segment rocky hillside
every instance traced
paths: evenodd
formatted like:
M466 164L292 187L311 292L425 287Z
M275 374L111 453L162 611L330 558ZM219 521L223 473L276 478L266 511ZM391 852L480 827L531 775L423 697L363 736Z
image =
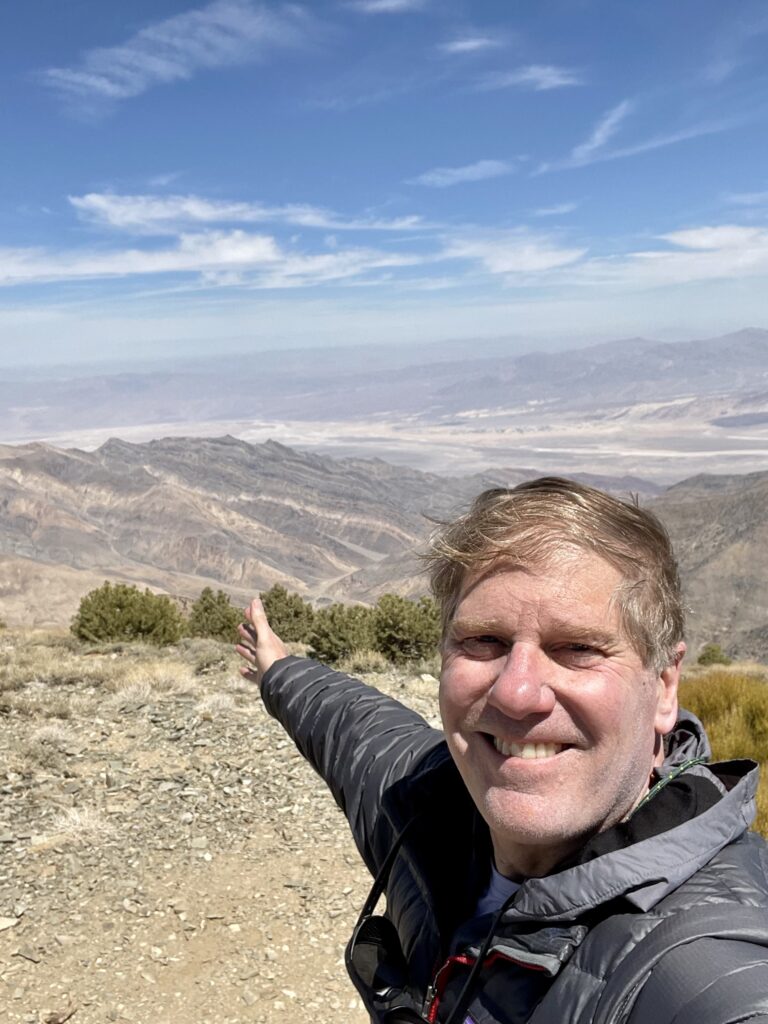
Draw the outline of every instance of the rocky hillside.
M768 660L768 476L768 472L737 476L698 476L671 487L651 505L669 528L679 557L683 584L689 609L689 634L694 642L712 640L719 642L736 656Z

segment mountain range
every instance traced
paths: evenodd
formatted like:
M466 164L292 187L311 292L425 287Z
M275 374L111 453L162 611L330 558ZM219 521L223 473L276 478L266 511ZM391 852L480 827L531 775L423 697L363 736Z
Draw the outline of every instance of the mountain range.
M132 582L186 598L195 597L205 585L224 588L237 603L278 582L320 603L338 599L369 602L388 589L415 596L425 590L414 552L423 546L432 521L450 514L487 486L510 486L541 474L529 468L508 468L460 476L439 475L371 459L336 458L294 450L273 441L256 445L228 436L217 438L169 438L138 444L113 439L91 452L36 443L0 446L0 617L12 624L66 624L81 595L106 579ZM637 492L668 526L678 551L688 604L692 647L714 639L737 655L768 658L768 471L744 475L698 475L665 489L642 478L581 475L584 480L618 493Z

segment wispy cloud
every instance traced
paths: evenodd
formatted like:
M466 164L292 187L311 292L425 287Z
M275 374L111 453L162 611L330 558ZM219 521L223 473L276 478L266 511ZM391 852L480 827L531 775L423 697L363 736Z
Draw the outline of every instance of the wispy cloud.
M354 9L367 14L385 14L405 12L413 10L417 10L425 6L425 0L354 0L349 5Z
M622 147L612 148L607 145L633 110L635 105L627 99L609 110L599 120L586 140L575 147L566 158L541 163L535 173L583 167L594 163L624 158L672 145L699 137L728 130L738 123L734 120L724 120L698 124L665 134L659 134Z
M623 289L666 288L689 283L768 276L768 229L735 225L698 226L661 235L659 240L668 244L663 248L636 252L625 256L591 260L575 270L572 281L585 285L613 285Z
M578 86L583 84L582 76L576 70L549 65L534 65L525 66L506 72L491 72L482 77L477 84L477 88L483 91L497 90L516 87L527 87L537 91L543 91L565 87Z
M550 206L537 208L533 211L533 215L539 217L559 216L568 214L575 211L579 205L575 202L566 202Z
M193 9L147 26L118 46L91 49L84 54L79 64L71 67L54 67L41 72L40 79L67 99L81 105L110 103L135 97L156 86L188 79L201 70L245 63L266 57L273 50L299 47L308 43L310 22L307 14L299 7L291 6L276 10L245 0L215 0L204 7Z
M726 202L736 205L749 207L752 206L763 206L768 205L768 191L758 191L756 192L734 193L729 193L724 197Z
M60 250L55 252L36 249L4 249L0 258L0 284L47 281L124 277L133 275L197 271L222 267L252 266L273 262L279 258L279 252L273 238L261 235L249 235L242 231L212 232L182 235L174 247L149 250L131 249L107 252L103 251Z
M174 172L163 173L154 175L148 178L147 183L151 188L163 188L177 180L182 176L182 171L176 171Z
M234 285L263 288L307 287L361 276L372 271L417 265L424 262L423 256L385 252L369 248L352 248L341 251L304 253L282 249L273 237L236 230L231 232L211 231L180 235L176 245L160 249L131 249L104 251L17 249L0 249L0 285L8 285L164 275L192 275L201 285L230 286Z
M492 160L481 160L471 164L455 167L440 167L429 170L414 178L410 179L408 183L440 188L448 187L463 183L480 181L513 173L516 169L516 165L510 161Z
M499 39L492 38L488 36L476 35L465 35L438 45L438 49L442 52L450 55L474 53L503 46L503 42Z
M757 17L753 18L733 16L729 15L718 38L714 55L704 67L704 79L714 84L720 84L732 75L750 60L749 48L759 37L768 33L768 15L762 13Z
M591 162L594 155L604 148L607 143L617 132L620 126L632 110L632 105L629 100L625 100L611 109L600 119L587 139L573 149L570 158L576 166Z
M585 255L586 250L582 248L568 248L559 246L548 237L533 234L520 229L477 236L457 237L446 242L444 256L449 259L461 259L479 262L490 273L507 277L545 272L577 262Z
M143 234L173 234L181 227L194 224L261 223L282 223L298 227L332 230L412 231L426 226L420 217L408 216L389 219L376 217L346 218L326 209L305 204L289 204L275 207L252 203L212 200L194 195L121 195L110 193L89 193L82 196L69 196L69 201L83 218L111 227Z

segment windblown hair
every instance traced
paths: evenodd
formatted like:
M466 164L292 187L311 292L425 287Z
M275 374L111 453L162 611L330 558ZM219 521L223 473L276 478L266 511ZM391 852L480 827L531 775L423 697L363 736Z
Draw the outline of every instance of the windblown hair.
M491 489L480 494L465 514L450 522L441 523L433 533L424 558L434 594L440 605L444 633L453 618L465 579L487 571L497 563L529 569L548 564L564 549L575 547L598 554L621 574L623 581L615 595L623 632L646 666L659 671L676 660L676 648L684 635L684 616L677 565L668 533L656 516L634 503L620 500L601 491L565 478L543 477L509 489Z

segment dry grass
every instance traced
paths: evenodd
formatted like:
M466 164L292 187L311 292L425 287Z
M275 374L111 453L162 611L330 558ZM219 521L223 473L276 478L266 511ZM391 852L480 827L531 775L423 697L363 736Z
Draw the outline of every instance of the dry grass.
M200 719L206 721L212 721L221 714L233 711L236 707L236 702L234 696L230 693L219 692L217 691L204 696L196 705L195 710Z
M748 757L758 761L763 767L757 799L758 811L755 828L768 837L768 715L768 687L765 667L753 665L721 666L693 674L687 674L680 691L681 704L696 714L705 725L712 745L714 760L728 760Z
M85 808L70 808L58 814L51 823L50 831L34 840L30 848L32 852L39 852L50 848L70 845L94 847L115 835L115 827L105 814L93 808Z
M361 649L353 652L339 661L338 670L354 676L362 674L385 672L392 667L383 654L377 651L369 649Z

